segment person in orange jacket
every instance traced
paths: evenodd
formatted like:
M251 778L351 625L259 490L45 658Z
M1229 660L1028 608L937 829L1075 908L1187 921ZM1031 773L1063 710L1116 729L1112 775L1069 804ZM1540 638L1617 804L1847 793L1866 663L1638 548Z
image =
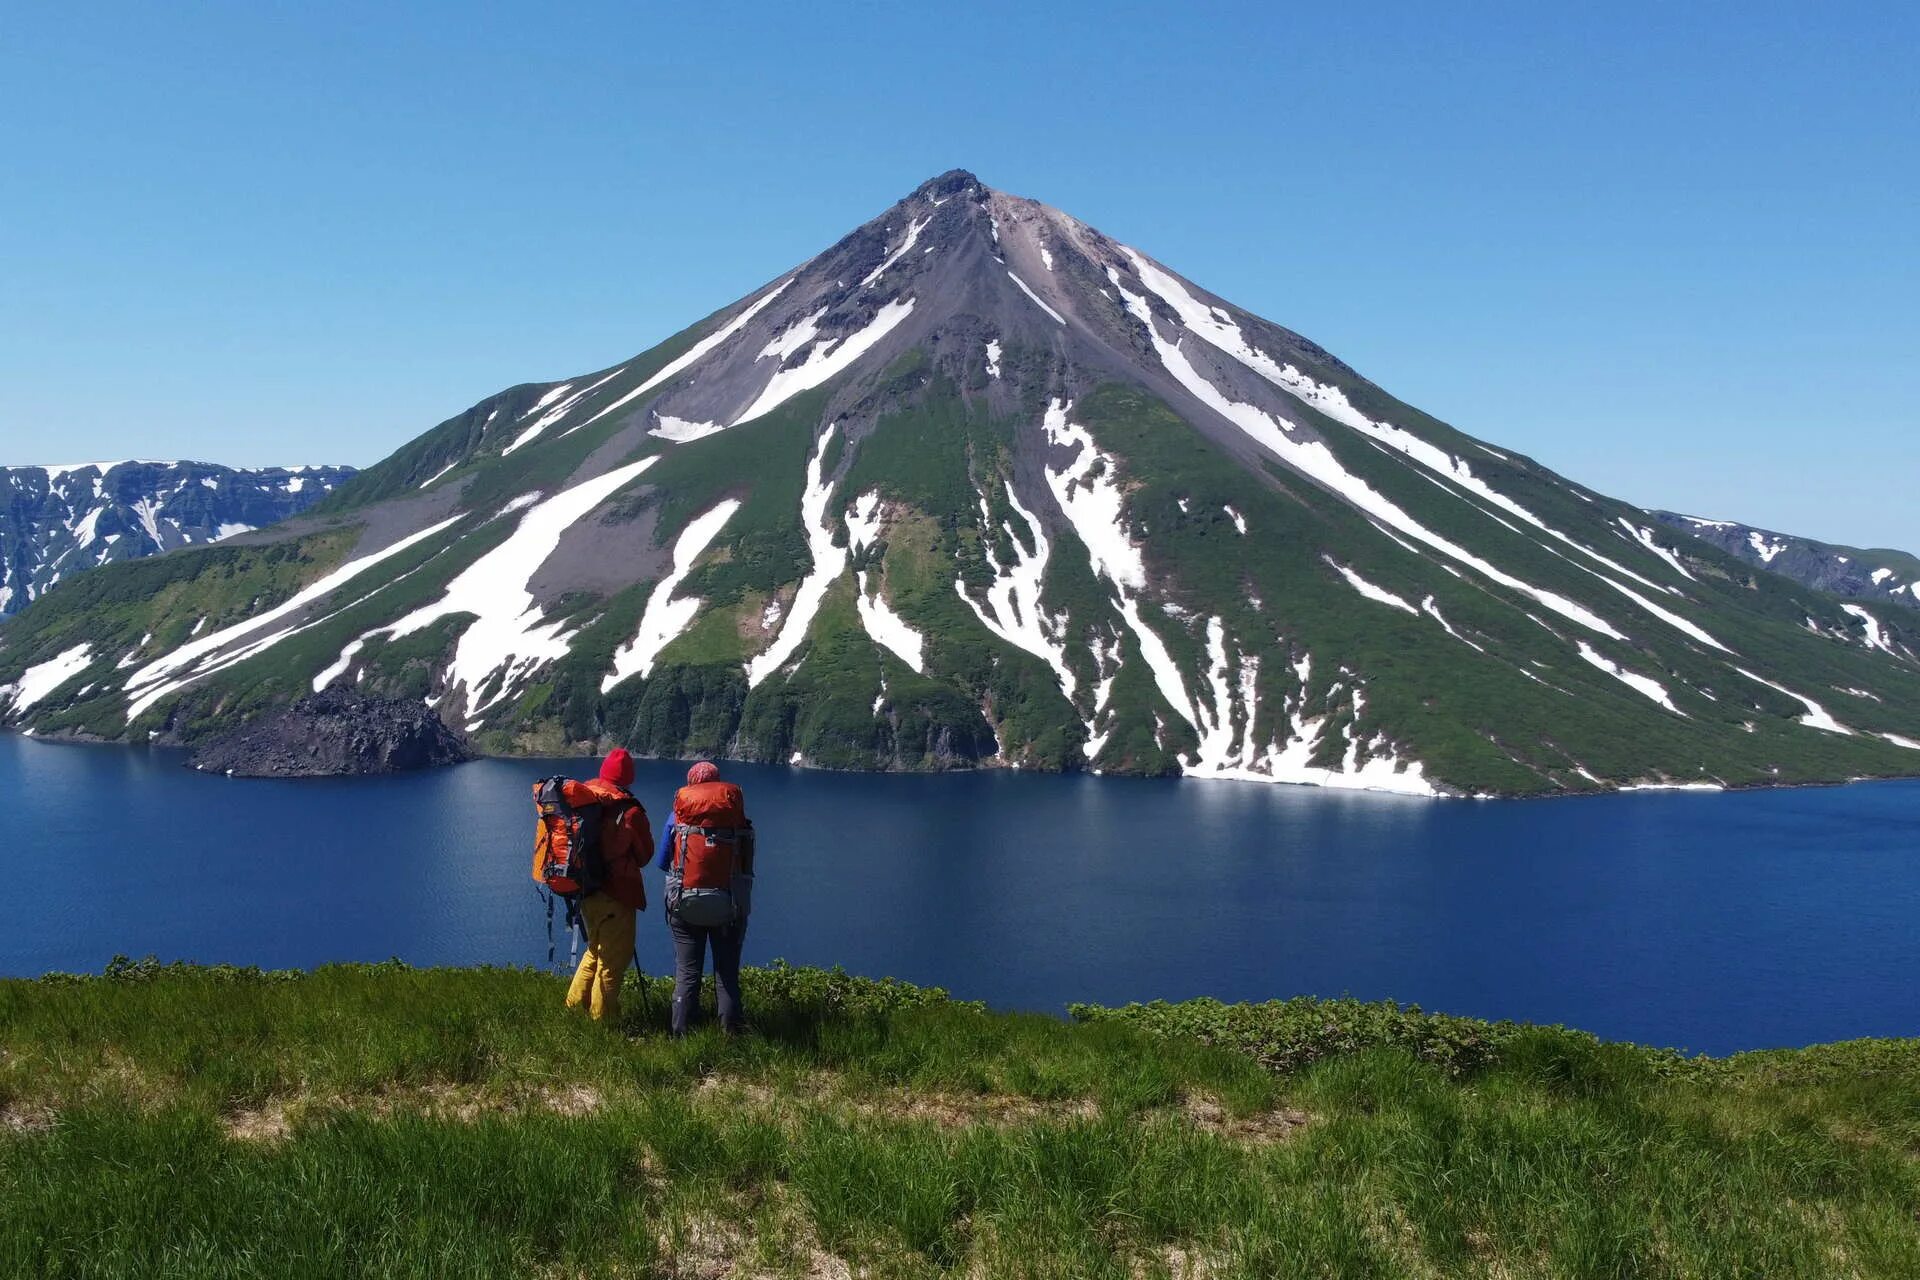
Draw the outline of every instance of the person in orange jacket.
M654 844L647 814L628 789L634 777L634 763L625 748L615 748L604 759L597 779L582 784L596 796L606 813L601 830L601 845L607 876L601 889L580 899L579 916L587 945L566 997L567 1008L586 1007L593 1020L618 1023L620 985L634 957L637 913L647 907L642 871Z

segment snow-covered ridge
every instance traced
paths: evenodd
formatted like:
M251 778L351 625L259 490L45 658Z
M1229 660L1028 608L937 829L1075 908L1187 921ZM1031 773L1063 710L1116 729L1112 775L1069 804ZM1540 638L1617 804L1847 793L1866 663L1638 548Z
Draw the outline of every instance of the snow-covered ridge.
M301 513L353 475L352 468L312 466L232 468L191 461L170 462L134 459L0 468L0 482L6 486L11 519L0 523L0 614L22 610L56 584L101 565L214 542L276 523Z

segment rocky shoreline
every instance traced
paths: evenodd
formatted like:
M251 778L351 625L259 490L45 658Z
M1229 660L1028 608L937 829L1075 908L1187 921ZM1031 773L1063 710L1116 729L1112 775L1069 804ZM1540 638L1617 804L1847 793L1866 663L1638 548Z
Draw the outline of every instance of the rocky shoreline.
M444 724L435 711L418 701L371 697L346 690L329 690L308 697L199 746L188 761L191 768L238 777L296 778L401 773L463 762L473 757L465 742Z

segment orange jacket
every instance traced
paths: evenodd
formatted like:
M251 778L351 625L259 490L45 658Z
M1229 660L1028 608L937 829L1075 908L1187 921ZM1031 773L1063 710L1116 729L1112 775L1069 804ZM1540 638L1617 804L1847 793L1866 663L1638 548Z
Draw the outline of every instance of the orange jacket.
M643 807L636 802L614 821L602 828L602 846L607 868L607 881L602 891L624 905L637 911L646 909L646 899L642 871L653 849L653 837L648 817ZM615 784L593 778L582 784L603 801L632 800L629 792Z

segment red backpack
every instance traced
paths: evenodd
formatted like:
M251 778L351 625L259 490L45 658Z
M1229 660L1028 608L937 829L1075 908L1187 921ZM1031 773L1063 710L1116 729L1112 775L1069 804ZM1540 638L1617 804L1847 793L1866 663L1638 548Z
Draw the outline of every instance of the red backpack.
M667 910L687 924L704 927L725 927L744 919L750 910L755 835L744 811L744 798L738 785L718 780L684 786L676 795L673 810L674 831L671 863L667 881Z

